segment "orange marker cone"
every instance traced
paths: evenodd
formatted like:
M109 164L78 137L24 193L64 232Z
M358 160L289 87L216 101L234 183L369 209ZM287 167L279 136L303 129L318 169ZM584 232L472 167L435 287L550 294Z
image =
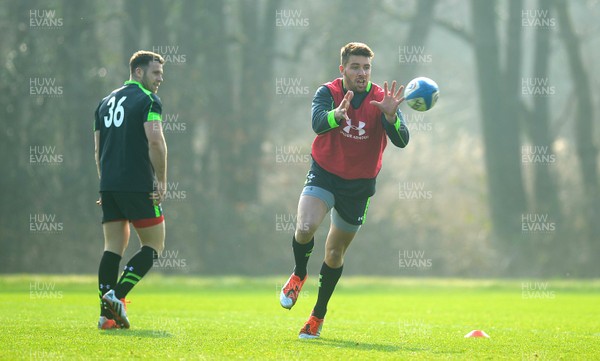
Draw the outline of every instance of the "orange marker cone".
M490 336L483 331L481 330L473 330L463 337L468 338L490 338Z

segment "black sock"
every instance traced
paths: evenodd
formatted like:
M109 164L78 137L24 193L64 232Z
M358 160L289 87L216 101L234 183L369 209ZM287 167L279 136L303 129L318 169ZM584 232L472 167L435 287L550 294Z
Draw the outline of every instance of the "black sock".
M115 289L115 294L117 298L121 299L125 297L131 290L144 276L152 267L156 252L153 248L147 246L143 246L138 253L133 256L127 264Z
M294 274L298 276L300 279L304 279L307 273L307 264L311 254L314 247L314 236L307 244L301 244L296 241L295 236L293 236L292 245L295 261Z
M323 319L327 311L327 305L331 297L336 285L338 281L341 276L343 269L343 265L339 268L336 269L330 268L324 261L319 276L319 285L318 298L315 306L313 310L313 315L319 319Z
M119 255L109 251L104 251L103 255L100 262L98 273L99 295L101 299L102 295L115 287L117 282L119 271L119 264L122 257ZM107 317L111 315L102 305L102 300L101 302L101 315Z

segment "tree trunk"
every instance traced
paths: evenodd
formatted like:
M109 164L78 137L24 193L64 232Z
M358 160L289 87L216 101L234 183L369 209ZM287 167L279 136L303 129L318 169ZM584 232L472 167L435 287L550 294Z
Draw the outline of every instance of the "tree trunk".
M433 17L436 0L420 0L417 5L417 11L410 23L408 32L404 42L405 46L410 47L424 47L433 24ZM399 80L401 84L405 85L412 79L417 76L417 71L419 63L414 61L410 61L402 64L402 69Z
M551 163L533 163L533 187L532 191L535 213L547 215L549 220L560 226L562 222L562 214L559 203L556 179ZM531 129L529 135L534 147L546 149L548 155L553 154L553 138L550 131L549 96L536 96L534 100ZM535 41L534 70L535 79L545 80L549 79L550 39L551 32L546 29L537 29ZM540 267L554 268L555 273L560 260L569 250L568 244L564 242L560 228L555 232L544 236L542 242L553 245L545 253L549 253L549 257L544 257L546 264L541 264ZM543 1L539 0L538 8L544 7ZM551 9L553 1L548 1L547 6Z
M549 213L550 217L558 221L560 217L560 213L557 188L555 178L547 165L534 165L534 180L533 195L535 208L537 212ZM535 112L532 113L532 117L531 128L529 134L534 146L543 146L551 152L553 141L549 128L549 98L545 96L536 96L534 100L534 106ZM548 79L548 67L550 56L550 31L543 29L536 30L534 69L535 79ZM543 6L542 1L538 1L539 6Z
M490 208L494 233L505 245L515 241L520 232L520 221L526 204L520 164L520 143L516 116L506 117L507 102L503 97L506 79L499 63L499 44L495 20L495 2L472 0L472 13L476 66L479 87L482 124Z
M594 113L591 95L594 94L591 87L581 54L580 41L575 32L568 10L566 1L558 0L556 5L560 34L564 44L576 94L574 107L575 111L575 124L576 152L579 162L584 194L584 205L582 213L585 220L584 236L595 251L585 253L591 255L600 253L600 243L598 239L600 232L600 185L598 181L598 151L593 138L594 132L593 127ZM595 259L590 258L587 262L596 263Z
M144 0L128 0L124 2L124 11L125 21L122 22L123 32L123 41L122 39L123 54L126 58L128 64L129 57L136 51L139 50L141 45L140 40L143 24L142 19L145 17L139 13L144 11L145 6ZM126 74L130 74L128 70Z
M238 125L235 130L238 141L237 148L238 152L237 163L233 179L235 184L229 193L237 202L246 203L255 201L258 196L258 178L260 170L261 148L268 122L268 105L273 85L274 35L275 28L270 21L264 19L271 19L275 12L277 1L270 1L266 3L265 13L261 12L262 8L248 2L241 2L241 24L242 28L241 49L241 61L238 65L241 69L241 97L243 101L238 109L237 116Z

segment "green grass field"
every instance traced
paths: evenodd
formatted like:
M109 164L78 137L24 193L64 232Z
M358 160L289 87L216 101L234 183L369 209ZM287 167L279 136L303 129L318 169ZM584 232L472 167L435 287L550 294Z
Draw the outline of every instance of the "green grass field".
M152 273L130 294L129 317L133 327L128 330L99 331L96 327L98 307L95 277L44 276L28 275L0 277L1 359L69 360L74 359L235 359L321 360L442 359L475 360L490 359L545 360L600 359L600 281L521 281L363 278L343 277L329 305L320 340L298 340L297 334L310 312L318 294L314 277L309 279L294 310L288 311L278 305L278 290L287 278L207 278L163 277ZM467 339L463 336L473 329L482 329L490 335L489 339Z

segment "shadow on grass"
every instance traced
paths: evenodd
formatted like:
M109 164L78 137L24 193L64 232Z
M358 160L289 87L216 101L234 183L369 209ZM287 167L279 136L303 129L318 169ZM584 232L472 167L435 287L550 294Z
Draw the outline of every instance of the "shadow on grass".
M101 333L106 336L127 337L152 338L170 338L174 336L170 332L162 330L129 330L117 329L115 330L106 330Z
M317 340L304 340L308 343L317 341L315 344L327 345L328 346L348 348L367 351L389 352L406 351L423 351L426 349L414 348L409 348L391 344L383 344L371 343L359 342L351 340L329 339L325 338L321 338Z

